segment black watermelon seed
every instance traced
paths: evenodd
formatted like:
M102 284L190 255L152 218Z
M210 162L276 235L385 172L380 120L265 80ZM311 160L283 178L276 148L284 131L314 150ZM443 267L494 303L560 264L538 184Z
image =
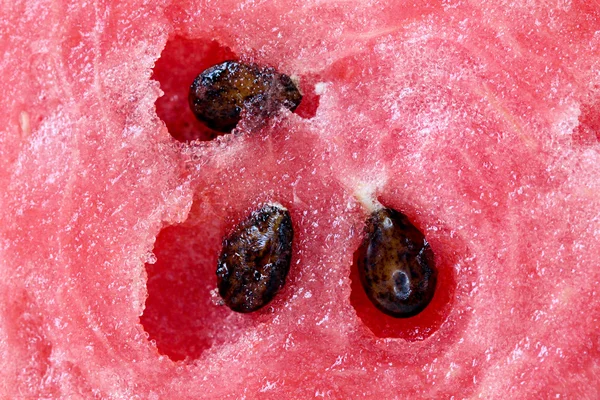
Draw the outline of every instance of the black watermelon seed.
M242 110L245 109L261 118L267 118L279 111L282 106L294 111L300 103L302 96L294 83L289 76L279 73L272 68L261 68L253 64L245 64L234 61L227 61L207 69L197 76L190 88L188 100L191 108L197 119L206 124L209 128L222 132L229 132L236 126L240 119Z
M421 312L430 302L435 292L437 277L433 253L423 234L411 223L405 215L392 209L383 208L372 213L367 222L366 235L359 250L358 266L361 282L371 302L384 313L397 318L404 318L413 316Z
M224 240L216 271L218 290L226 305L234 311L244 313L255 311L269 303L284 284L290 267L293 236L293 230L291 218L289 212L281 206L272 204L267 204L239 223L231 234Z

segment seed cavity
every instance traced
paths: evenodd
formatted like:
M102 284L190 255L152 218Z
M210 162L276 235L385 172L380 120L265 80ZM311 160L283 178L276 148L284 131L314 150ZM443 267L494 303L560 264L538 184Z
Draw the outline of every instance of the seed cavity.
M424 236L408 219L403 213L387 208L380 208L372 213L367 221L365 237L358 252L358 265L361 282L368 297L375 306L384 313L397 318L405 318L413 316L423 311L432 299L436 288L437 274L434 261L434 254Z
M283 206L276 204L267 204L239 223L230 235L224 239L223 244L216 271L218 292L227 306L236 312L247 313L255 311L263 307L271 301L284 284L290 267L293 236L293 228L290 214Z
M268 67L262 68L254 64L245 64L234 61L226 61L207 69L197 76L191 86L188 98L190 106L197 119L204 123L210 128L220 132L230 132L240 121L242 110L246 110L250 114L261 119L265 119L277 113L282 106L294 112L302 100L302 96L295 84L289 76L278 73L275 69Z

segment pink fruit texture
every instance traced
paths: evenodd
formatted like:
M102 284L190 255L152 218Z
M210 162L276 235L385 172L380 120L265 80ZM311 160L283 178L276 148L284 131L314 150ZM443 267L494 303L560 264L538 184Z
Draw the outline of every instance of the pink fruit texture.
M600 399L600 3L588 0L504 1L319 1L113 1L17 0L4 2L0 12L0 189L0 399L351 399L481 398L486 399ZM354 255L361 241L365 220L376 201L405 213L426 236L434 252L439 272L437 294L424 312L410 319L387 318L368 302L358 280ZM268 306L252 315L237 314L217 302L215 268L222 238L244 217L265 202L279 202L291 212L295 230L291 268L285 286ZM213 63L234 58L270 66L297 79L306 99L295 113L284 111L260 127L243 120L233 134L217 137L194 119L186 105L187 91L194 76Z

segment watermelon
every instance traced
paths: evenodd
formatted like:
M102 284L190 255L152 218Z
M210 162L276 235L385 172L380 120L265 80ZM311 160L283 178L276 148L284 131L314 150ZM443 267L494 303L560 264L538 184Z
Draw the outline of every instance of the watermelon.
M36 0L5 2L0 13L1 51L0 188L0 398L130 399L437 398L600 399L600 267L600 4L583 0L513 1L236 1L109 1ZM424 234L433 251L438 272L435 295L425 310L411 318L392 318L372 306L360 282L356 259L368 216L377 203L401 212ZM248 214L267 203L279 203L289 211L295 231L287 283L267 306L246 315L222 305L216 289L215 271L223 240ZM231 58L271 67L296 79L304 98L295 113L285 109L258 127L243 118L231 134L220 135L196 121L186 102L190 83L201 70Z

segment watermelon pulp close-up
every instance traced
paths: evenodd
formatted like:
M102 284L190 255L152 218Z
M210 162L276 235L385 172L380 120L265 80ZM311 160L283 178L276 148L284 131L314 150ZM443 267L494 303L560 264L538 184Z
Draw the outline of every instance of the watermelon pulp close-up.
M94 1L33 0L5 2L0 12L1 89L0 153L0 399L238 399L371 398L600 399L600 301L598 297L600 238L600 5L595 1L272 1ZM233 61L283 75L297 86L303 100L286 107L275 102L247 105L231 134L206 125L190 106L190 86L205 69ZM429 281L420 304L403 315L378 304L365 243L374 236L371 216L383 209L410 225L407 249L419 240L428 253L417 261ZM277 280L259 302L247 308L223 289L223 265L239 256L238 237L249 237L257 211L276 208L285 216L285 233L277 240ZM403 258L388 246L388 258Z

